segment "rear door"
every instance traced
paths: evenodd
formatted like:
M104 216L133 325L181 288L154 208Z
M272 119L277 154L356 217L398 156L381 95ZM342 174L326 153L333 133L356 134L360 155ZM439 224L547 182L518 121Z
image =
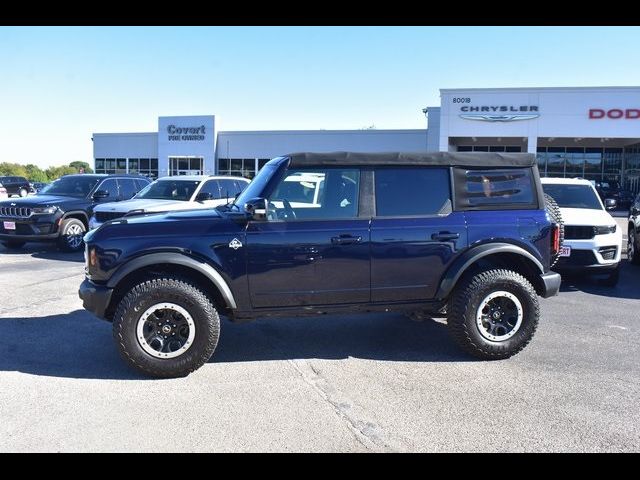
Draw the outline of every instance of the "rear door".
M441 278L448 266L467 245L467 237L464 213L452 211L450 169L445 167L399 167L395 168L376 168L375 173L376 212L371 224L371 268L372 302L408 302L429 300L435 295Z

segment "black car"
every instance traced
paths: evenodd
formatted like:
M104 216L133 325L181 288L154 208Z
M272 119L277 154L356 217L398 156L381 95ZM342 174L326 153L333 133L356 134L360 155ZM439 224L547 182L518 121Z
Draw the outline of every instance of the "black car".
M551 270L561 251L560 209L543 195L535 155L490 153L372 154L342 152L331 154L294 154L270 160L232 204L213 209L125 217L106 223L86 235L86 278L78 291L86 309L113 323L114 337L124 359L135 368L156 377L182 376L202 366L215 351L220 333L220 314L237 322L267 316L292 316L355 312L391 311L448 317L448 326L455 340L469 353L481 359L504 359L521 351L534 336L540 311L538 297L557 295L561 276Z
M634 265L640 265L640 194L638 194L631 206L629 211L627 233L627 258L630 263Z
M33 193L38 193L42 190L47 186L49 185L49 183L39 182L31 182L31 188Z
M603 203L608 199L612 199L616 200L616 207L629 208L634 201L635 196L632 192L621 187L620 183L616 181L595 181L595 187Z
M89 219L96 204L130 199L139 191L151 182L144 176L77 174L64 176L50 184L37 194L26 198L18 199L11 199L0 202L0 241L8 248L20 248L27 242L39 242L46 241L57 242L61 249L67 251L80 251L83 247L83 237L88 229Z
M26 178L18 176L0 176L0 186L5 188L9 197L14 195L18 195L21 197L26 197L31 190L31 186L29 182Z

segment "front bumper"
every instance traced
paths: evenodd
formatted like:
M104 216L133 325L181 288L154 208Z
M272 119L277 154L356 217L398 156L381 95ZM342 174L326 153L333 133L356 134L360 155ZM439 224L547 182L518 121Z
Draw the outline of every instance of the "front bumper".
M560 257L554 269L561 271L572 271L601 272L605 273L616 268L620 264L622 249L622 234L619 228L616 232L602 235L596 235L590 239L566 239L562 245L571 247L571 253L569 257ZM611 254L614 248L616 253Z
M44 241L55 241L59 236L58 226L61 216L55 215L33 215L29 217L0 217L0 240L11 240L35 242ZM11 222L15 223L16 230L5 230L3 222Z
M559 293L561 282L561 275L556 272L551 271L541 275L541 279L543 283L542 297L547 298L555 296Z
M83 303L83 307L98 317L106 320L105 313L109 305L113 291L113 289L106 287L94 284L87 279L85 279L82 283L79 289L79 296Z

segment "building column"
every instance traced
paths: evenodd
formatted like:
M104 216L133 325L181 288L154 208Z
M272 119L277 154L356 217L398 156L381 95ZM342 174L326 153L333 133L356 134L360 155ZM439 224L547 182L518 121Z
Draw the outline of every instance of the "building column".
M537 136L530 136L528 137L527 146L527 153L531 153L536 154L537 152Z

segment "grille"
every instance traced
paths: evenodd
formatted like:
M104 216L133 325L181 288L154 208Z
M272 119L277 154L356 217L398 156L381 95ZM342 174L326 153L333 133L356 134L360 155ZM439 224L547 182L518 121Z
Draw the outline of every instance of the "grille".
M578 250L572 249L569 257L560 257L558 261L558 266L566 265L570 266L577 265L592 265L598 263L596 258L592 250Z
M576 239L592 239L595 235L594 226L569 226L565 225L564 230L564 238L569 240Z
M31 209L23 207L0 207L0 216L9 217L18 217L25 218L31 216Z
M122 212L95 212L95 216L97 221L101 223L107 222L108 221L117 219L122 217L126 214Z
M613 246L609 247L600 247L599 252L602 256L604 260L614 260L617 253L617 247Z

